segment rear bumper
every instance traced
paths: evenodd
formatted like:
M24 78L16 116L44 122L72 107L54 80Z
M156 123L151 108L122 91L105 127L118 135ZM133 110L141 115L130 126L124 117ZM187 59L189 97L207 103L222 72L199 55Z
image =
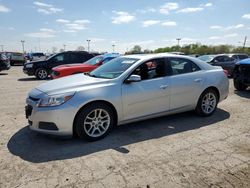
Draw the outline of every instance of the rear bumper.
M9 65L11 64L5 63L0 63L0 71L5 70L9 70L11 66Z

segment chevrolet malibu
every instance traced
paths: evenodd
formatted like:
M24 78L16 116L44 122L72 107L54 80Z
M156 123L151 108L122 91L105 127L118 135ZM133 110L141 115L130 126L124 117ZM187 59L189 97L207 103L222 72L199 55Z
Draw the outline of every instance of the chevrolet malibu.
M79 74L50 81L42 84L30 91L26 100L26 116L28 119L30 129L42 133L57 135L76 135L84 139L92 141L100 139L104 137L117 125L138 121L181 112L194 110L198 115L205 116L210 116L215 112L218 102L222 101L228 96L229 84L228 79L221 67L212 66L198 59L186 56L170 54L154 54L152 55L135 55L123 56L116 58L94 70L88 75Z

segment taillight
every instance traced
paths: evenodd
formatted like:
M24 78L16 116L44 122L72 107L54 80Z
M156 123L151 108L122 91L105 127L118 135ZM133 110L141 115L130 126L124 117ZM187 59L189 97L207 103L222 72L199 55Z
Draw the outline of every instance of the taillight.
M228 78L228 71L224 69L223 71Z

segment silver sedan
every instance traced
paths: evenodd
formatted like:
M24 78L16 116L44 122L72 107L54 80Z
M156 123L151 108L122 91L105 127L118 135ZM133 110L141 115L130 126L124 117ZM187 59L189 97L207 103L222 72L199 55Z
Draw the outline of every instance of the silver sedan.
M154 54L152 55L138 55L122 56L114 59L93 71L89 75L79 74L47 82L33 89L28 95L26 102L26 116L30 125L30 129L42 133L57 135L75 135L88 140L97 140L104 137L111 131L114 126L123 124L171 114L194 110L198 115L205 116L211 116L215 111L219 102L227 98L228 94L229 84L227 76L220 67L214 67L195 58L185 56L169 54Z

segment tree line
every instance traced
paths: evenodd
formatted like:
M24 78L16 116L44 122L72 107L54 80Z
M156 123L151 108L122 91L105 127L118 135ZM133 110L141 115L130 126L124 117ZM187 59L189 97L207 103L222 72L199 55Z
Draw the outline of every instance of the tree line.
M191 44L187 45L179 46L177 45L169 47L160 48L153 50L147 50L149 49L142 50L142 47L138 45L135 45L130 51L126 52L126 54L130 54L147 53L155 53L174 52L181 52L186 54L187 55L195 54L196 55L214 54L231 53L245 53L249 55L250 55L250 47L238 47L231 45L210 45L194 44Z

